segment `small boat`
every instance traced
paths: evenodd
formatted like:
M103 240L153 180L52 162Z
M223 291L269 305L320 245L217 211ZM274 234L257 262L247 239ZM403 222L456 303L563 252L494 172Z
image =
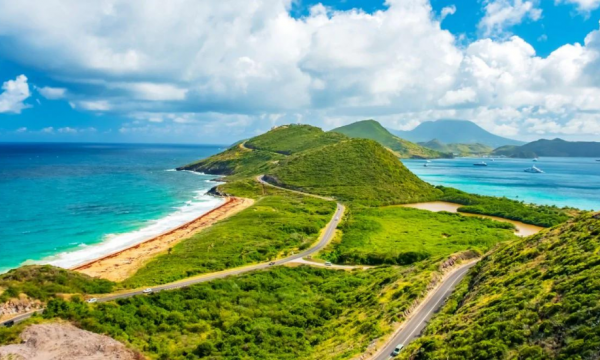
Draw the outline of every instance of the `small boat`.
M530 167L532 168L528 168L524 170L524 172L533 173L543 173L545 172L535 166Z
M533 162L537 162L538 160L538 158L534 158L533 161Z
M472 165L477 166L488 166L488 164L486 162L482 161L479 163L475 163Z
M426 163L422 166L427 167L428 167L428 164Z
M489 159L493 162L495 162L494 158Z

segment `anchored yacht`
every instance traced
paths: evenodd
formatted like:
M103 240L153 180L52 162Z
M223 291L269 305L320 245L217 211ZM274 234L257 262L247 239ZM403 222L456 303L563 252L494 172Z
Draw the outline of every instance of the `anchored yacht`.
M543 173L545 172L535 166L530 167L532 168L528 168L524 170L524 172L533 173Z

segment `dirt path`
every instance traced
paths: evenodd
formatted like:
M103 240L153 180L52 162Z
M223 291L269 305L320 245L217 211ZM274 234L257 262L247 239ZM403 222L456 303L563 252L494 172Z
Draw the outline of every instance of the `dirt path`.
M75 270L94 277L98 277L114 281L121 281L132 275L140 268L156 255L166 252L170 248L181 241L242 210L247 208L253 204L255 200L243 198L231 197L222 205L192 221L174 229L143 242L112 254L73 268Z

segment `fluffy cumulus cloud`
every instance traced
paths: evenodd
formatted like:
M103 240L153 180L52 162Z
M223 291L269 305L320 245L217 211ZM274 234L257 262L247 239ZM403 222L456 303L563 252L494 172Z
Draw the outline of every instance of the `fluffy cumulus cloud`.
M478 26L483 31L484 36L497 35L502 34L507 28L520 23L527 19L535 21L539 20L542 14L542 10L536 7L535 1L513 0L485 0L485 14Z
M576 5L579 10L584 12L588 12L597 8L600 6L600 0L556 0L557 3L563 2L562 3L572 4Z
M24 109L28 107L24 102L30 95L29 87L26 75L18 75L15 80L9 80L3 83L0 94L0 113L19 113Z
M388 8L370 14L358 10L335 11L316 4L307 16L299 19L289 16L292 0L213 0L146 1L143 7L134 1L110 0L83 2L76 0L32 0L28 2L0 0L0 37L7 46L0 47L0 56L47 73L60 83L60 87L37 89L46 99L66 99L75 110L117 114L130 119L120 128L120 134L201 134L253 135L240 129L265 130L274 124L300 121L330 127L367 117L378 119L390 127L405 129L435 118L466 118L503 135L580 134L600 134L598 123L600 116L600 37L597 31L588 35L584 44L566 44L545 58L537 56L531 44L506 32L511 26L527 20L536 21L542 16L537 0L484 0L484 16L480 23L481 39L460 45L454 35L440 27L440 20L458 10L451 6L435 15L428 0L387 0ZM26 84L19 101L0 102L0 110L19 112L29 92ZM576 3L582 8L593 8L597 0L562 0ZM5 85L4 92L13 94L14 85Z

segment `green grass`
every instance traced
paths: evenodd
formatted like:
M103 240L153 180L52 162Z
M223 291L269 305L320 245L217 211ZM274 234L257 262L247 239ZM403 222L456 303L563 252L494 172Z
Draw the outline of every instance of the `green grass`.
M48 319L59 317L71 321L88 330L106 334L140 351L152 359L190 359L195 358L220 359L347 359L362 352L372 340L390 331L393 322L402 320L404 311L418 298L424 295L432 277L432 269L438 266L430 263L431 267L384 267L367 271L357 270L352 272L302 266L294 268L280 267L196 285L185 289L161 292L148 296L138 296L113 302L91 305L78 301L52 300L43 316Z
M80 273L48 265L31 265L27 266L23 266L0 275L0 304L12 298L16 298L21 294L26 294L29 298L45 301L55 297L60 294L92 294L107 293L111 292L115 284L109 280L96 279Z
M534 236L506 244L482 260L472 271L439 314L430 322L424 337L409 346L401 359L479 359L483 360L504 359L574 359L587 360L598 359L600 355L600 248L600 214L586 214L557 227L543 231Z
M277 167L267 173L272 181L281 186L309 193L333 197L342 201L371 206L414 202L432 199L440 196L441 192L430 185L424 182L411 172L389 151L373 140L351 139L332 145L294 155L280 162Z
M439 259L461 251L472 250L479 253L483 253L499 242L514 239L512 224L442 212L439 213L402 207L384 207L382 208L372 208L354 209L342 226L343 236L340 242L331 247L320 256L336 263L377 265L382 264L397 264L404 265L427 259Z
M264 173L279 160L283 159L285 155L264 151L243 149L239 145L235 145L225 151L202 160L178 168L178 170L188 170L202 172L209 174L224 175L228 175L234 178L240 178L252 176Z
M400 158L429 158L452 157L451 153L444 153L433 149L427 148L398 137L391 133L375 120L363 120L331 130L332 133L340 133L352 138L370 139L378 142L391 150Z
M520 221L524 223L545 227L555 226L568 220L574 214L578 214L580 211L570 208L559 208L555 206L528 204L503 197L495 197L470 194L456 189L438 186L438 189L442 190L444 194L439 200L452 202L464 205L457 210L462 212L496 216L508 219Z
M335 209L335 203L287 192L285 195L269 196L262 198L249 208L185 240L173 247L170 253L156 257L123 283L126 287L138 287L166 283L200 274L213 272L257 262L266 261L286 254L295 249L306 249L316 241L322 228L328 223Z
M348 139L343 135L338 133L324 132L319 128L309 125L291 124L275 128L268 132L246 141L245 146L249 148L288 155L315 148L336 143L343 140Z

